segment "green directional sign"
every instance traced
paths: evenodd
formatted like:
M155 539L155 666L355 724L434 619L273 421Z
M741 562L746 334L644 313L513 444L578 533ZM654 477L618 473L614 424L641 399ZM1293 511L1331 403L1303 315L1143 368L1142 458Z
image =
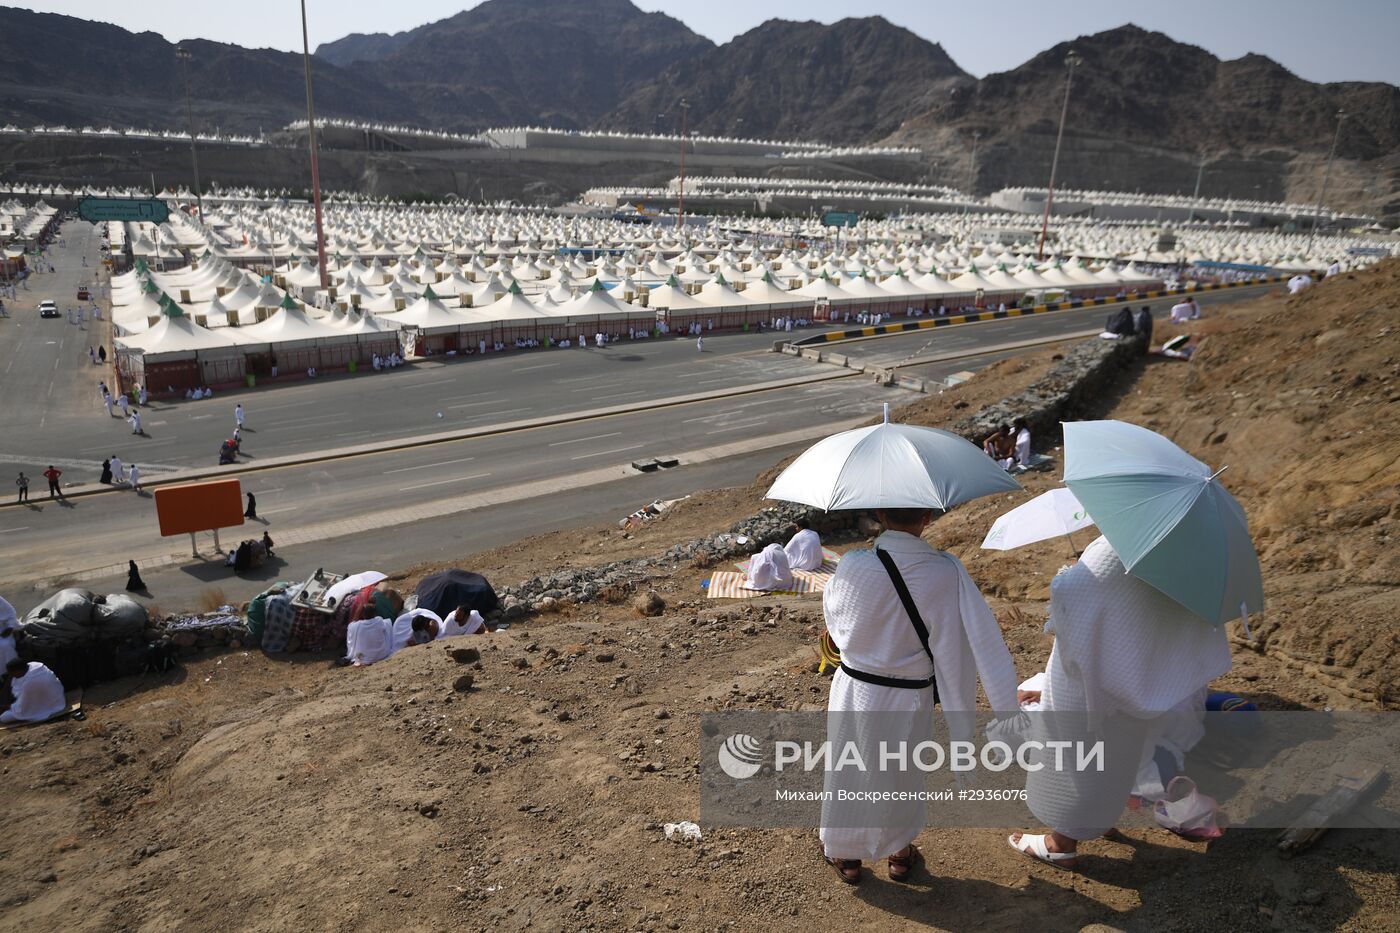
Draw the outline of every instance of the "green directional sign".
M166 202L156 199L102 198L89 197L79 200L78 213L80 218L92 223L111 221L163 223L168 220L170 212Z
M823 217L823 222L824 226L833 227L841 227L846 226L853 227L857 225L860 219L858 214L850 212L826 212Z

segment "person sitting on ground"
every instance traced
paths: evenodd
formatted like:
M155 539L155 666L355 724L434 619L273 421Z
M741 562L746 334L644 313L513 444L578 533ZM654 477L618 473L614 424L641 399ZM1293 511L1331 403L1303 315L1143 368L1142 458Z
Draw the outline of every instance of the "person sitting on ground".
M766 546L762 551L751 558L745 586L750 589L767 591L792 589L793 579L788 557L782 545L774 543Z
M0 723L31 722L42 722L62 712L67 707L64 688L55 673L41 662L27 662L17 657L8 661L4 671L9 681L10 696L8 707L0 716Z
M1014 454L1015 446L1010 426L1002 423L996 431L985 439L983 445L984 451L1004 469L1009 470L1014 462Z
M798 518L791 527L792 536L784 548L790 566L792 570L812 571L818 569L823 562L824 558L820 537L810 526L810 522L805 518Z
M1182 323L1200 318L1200 311L1193 297L1189 296L1181 302L1173 306L1170 311L1170 322L1175 323Z
M1016 463L1023 468L1027 467L1033 454L1031 449L1032 441L1031 434L1027 420L1023 418L1016 418L1013 423L1015 434L1014 447Z
M377 615L374 602L370 601L362 608L358 619L350 623L347 629L347 651L343 663L358 666L365 666L387 658L394 653L393 624L387 619Z
M442 638L460 635L467 635L487 632L484 618L474 609L464 605L452 611L443 621Z
M441 617L427 609L415 609L400 614L393 622L393 642L395 651L414 645L425 644L441 636L443 625Z

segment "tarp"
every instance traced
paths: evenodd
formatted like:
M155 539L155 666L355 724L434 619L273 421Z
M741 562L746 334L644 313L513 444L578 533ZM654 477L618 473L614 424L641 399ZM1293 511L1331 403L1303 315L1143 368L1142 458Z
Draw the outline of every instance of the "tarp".
M443 617L464 604L482 614L495 611L499 606L498 598L488 581L481 575L467 571L454 569L424 577L415 590L418 597L417 608L432 611Z

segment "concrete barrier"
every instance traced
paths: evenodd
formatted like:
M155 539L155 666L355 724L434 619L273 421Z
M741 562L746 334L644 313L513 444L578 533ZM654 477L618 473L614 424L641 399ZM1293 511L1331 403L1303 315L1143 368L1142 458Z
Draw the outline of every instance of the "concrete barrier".
M901 388L922 393L926 392L926 385L924 380L918 378L906 376L899 376L897 379L897 385Z
M785 344L787 343L781 345L781 352L787 355L798 356L801 354L801 349L793 344Z
M802 358L816 362L822 362L822 354L820 350L804 348L800 350L800 355Z

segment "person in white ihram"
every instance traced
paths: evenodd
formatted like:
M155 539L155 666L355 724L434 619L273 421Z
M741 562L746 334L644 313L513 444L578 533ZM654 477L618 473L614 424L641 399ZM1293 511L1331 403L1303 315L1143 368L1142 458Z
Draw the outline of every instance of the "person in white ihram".
M0 723L31 722L42 722L62 712L67 704L63 686L52 670L40 662L26 662L16 657L9 660L5 667L5 672L10 678L11 703L6 711L0 714Z
M126 475L125 468L121 459L114 454L111 458L112 474L114 482L126 482Z
M784 548L790 566L793 570L812 571L818 569L824 561L824 555L819 535L811 529L808 520L804 518L798 518L793 525L794 533Z
M14 633L19 623L18 616L12 605L0 596L0 670L18 655L15 642Z
M141 491L140 480L140 473L139 468L134 462L131 466L129 476L131 489L139 493Z
M245 418L243 406L239 402L235 407L234 413L236 425L236 429L241 431L244 425Z
M1078 843L1108 834L1137 780L1140 760L1150 759L1158 735L1183 721L1171 713L1195 696L1198 709L1208 683L1229 671L1233 663L1224 627L1203 620L1143 580L1129 574L1107 538L1100 536L1085 549L1078 562L1053 580L1047 632L1055 636L1040 700L1042 712L1085 712L1086 735L1113 734L1118 742L1141 742L1144 755L1108 756L1110 764L1121 760L1125 766L1078 772L1045 768L1027 773L1027 804L1033 815L1051 828L1044 834L1016 833L1007 838L1010 845L1022 853L1060 868L1074 868Z
M347 646L346 657L353 666L365 666L386 659L394 653L393 624L390 620L375 615L372 602L363 609L361 618L351 623L347 629Z
M828 739L836 749L848 741L929 741L934 706L941 703L952 741L971 740L979 676L992 711L1018 712L1015 668L994 614L956 556L933 549L921 536L933 516L933 510L920 508L877 509L876 516L886 530L875 540L873 549L847 552L822 597L826 629L842 660L832 682L828 705ZM826 861L846 884L860 883L862 862L888 858L891 881L907 881L919 850L912 844L927 819L926 804L915 798L886 812L881 826L853 826L841 816L845 803L824 802L820 837ZM872 768L863 772L827 771L827 786L876 794L923 790L921 774L914 768L904 770ZM906 734L871 736L850 718L832 714L852 712L903 713L903 717L881 717L905 722ZM874 747L862 751L868 761L879 757Z
M1170 311L1170 322L1175 323L1182 323L1200 318L1200 311L1193 297L1189 297L1172 307Z
M746 588L756 590L786 590L792 588L793 580L787 555L782 545L772 543L751 558L747 575Z

